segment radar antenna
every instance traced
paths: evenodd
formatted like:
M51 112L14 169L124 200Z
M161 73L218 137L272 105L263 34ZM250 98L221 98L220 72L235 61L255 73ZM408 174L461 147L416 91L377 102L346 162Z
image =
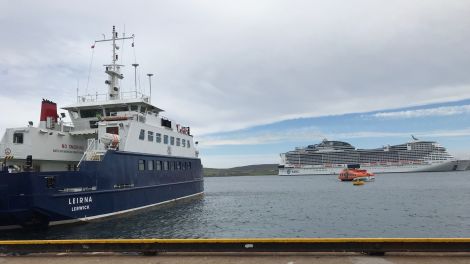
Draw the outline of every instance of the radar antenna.
M96 40L92 46L93 49L96 43L101 42L105 42L112 41L113 53L112 64L104 65L106 70L104 71L109 75L109 79L104 82L108 85L108 94L110 100L115 100L120 99L120 89L118 80L125 78L121 72L120 74L120 69L123 65L116 64L117 59L118 61L118 56L115 51L120 48L116 45L116 41L119 40L132 39L133 41L132 46L134 46L134 34L130 37L124 37L119 38L114 25L113 27L112 34L112 38L110 39Z

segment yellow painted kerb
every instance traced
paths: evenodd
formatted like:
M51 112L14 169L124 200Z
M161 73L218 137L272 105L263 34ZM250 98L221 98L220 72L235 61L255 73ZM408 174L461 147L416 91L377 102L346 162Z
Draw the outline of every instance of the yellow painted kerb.
M23 245L70 244L156 244L209 244L220 243L224 244L245 243L274 243L278 244L287 243L360 243L435 243L470 243L470 238L253 238L225 239L212 238L210 239L95 239L73 240L8 240L0 241L0 245Z

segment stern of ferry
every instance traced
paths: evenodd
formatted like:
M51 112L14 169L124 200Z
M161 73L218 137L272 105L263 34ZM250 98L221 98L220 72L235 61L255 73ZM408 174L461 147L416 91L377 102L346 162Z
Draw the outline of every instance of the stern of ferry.
M7 169L4 167L0 173L1 182L0 187L0 193L2 194L0 197L0 229L17 228L15 227L24 226L24 227L33 225L40 226L48 226L48 217L38 210L33 209L32 205L34 200L31 182L31 173L27 172L17 173L9 173Z

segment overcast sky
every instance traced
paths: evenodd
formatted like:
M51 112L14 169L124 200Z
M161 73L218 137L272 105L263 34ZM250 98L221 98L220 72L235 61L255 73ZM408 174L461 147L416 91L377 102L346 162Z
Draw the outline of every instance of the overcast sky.
M201 139L201 152L228 131L245 131L261 125L280 124L285 120L378 111L470 99L470 2L465 0L341 1L334 0L324 1L267 0L247 1L42 1L0 0L0 20L2 39L0 43L0 104L9 114L3 113L0 122L0 133L7 127L26 125L28 120L38 123L41 97L58 102L60 106L75 103L77 82L81 93L105 92L103 64L110 62L109 45L101 44L95 48L90 78L88 76L93 41L110 35L112 25L116 25L118 33L135 34L135 53L128 42L121 46L122 64L139 63L140 89L149 90L145 74L151 72L155 74L153 81L152 102L167 111L165 115L192 127L192 133ZM128 67L124 74L123 90L132 90L134 85L133 68ZM205 163L209 166L232 166L234 162L216 162L209 157ZM253 155L252 163L264 161L255 157L260 154L253 149L248 155ZM212 158L218 156L217 152L211 152ZM266 147L254 142L253 146ZM318 127L312 123L307 127Z

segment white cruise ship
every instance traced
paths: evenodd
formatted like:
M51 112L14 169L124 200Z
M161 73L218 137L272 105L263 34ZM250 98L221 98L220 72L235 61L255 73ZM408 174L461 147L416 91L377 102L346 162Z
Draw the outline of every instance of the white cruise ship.
M279 175L285 176L292 175L338 174L340 171L349 166L358 166L374 173L417 172L444 171L451 171L466 170L470 164L470 160L458 160L448 153L444 147L437 143L432 141L423 141L413 137L413 141L403 144L390 146L390 145L375 149L357 149L349 143L340 141L330 141L325 139L320 143L280 154L281 160L279 167Z

